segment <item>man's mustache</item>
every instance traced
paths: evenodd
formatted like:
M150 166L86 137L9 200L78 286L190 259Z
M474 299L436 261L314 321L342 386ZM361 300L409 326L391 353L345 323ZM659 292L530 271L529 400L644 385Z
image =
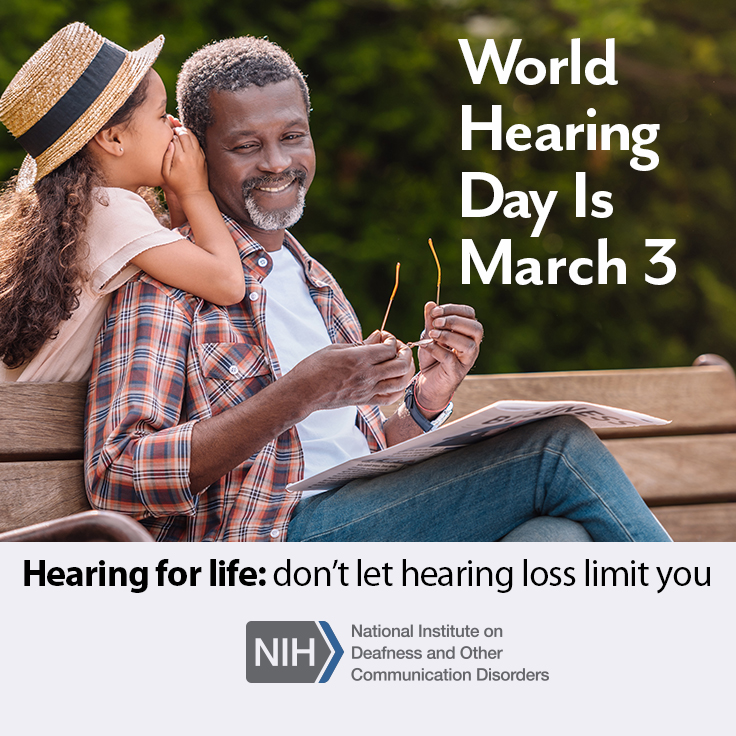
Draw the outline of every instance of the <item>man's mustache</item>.
M305 184L307 175L305 171L297 169L291 169L285 171L277 176L268 176L254 177L243 182L242 187L243 195L247 197L254 188L275 188L293 180L299 181L300 186Z

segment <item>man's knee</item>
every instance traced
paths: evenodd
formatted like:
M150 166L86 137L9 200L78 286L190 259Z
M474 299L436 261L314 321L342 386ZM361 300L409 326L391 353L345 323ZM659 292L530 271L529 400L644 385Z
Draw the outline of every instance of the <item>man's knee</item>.
M498 541L503 542L589 542L593 540L582 525L569 519L545 516L540 516L532 519L517 527Z
M579 453L597 453L605 448L593 430L576 417L566 415L552 417L525 425L518 429L530 431L529 439L538 443L547 448L555 449L568 455L575 455Z
M534 424L542 424L548 430L555 434L573 438L588 438L596 436L592 429L576 416L568 415L549 417Z

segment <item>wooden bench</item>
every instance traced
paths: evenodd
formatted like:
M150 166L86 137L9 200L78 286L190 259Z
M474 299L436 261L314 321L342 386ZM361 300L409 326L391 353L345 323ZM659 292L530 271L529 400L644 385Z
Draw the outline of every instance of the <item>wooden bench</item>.
M83 485L83 426L86 395L86 382L71 383L0 383L0 533L11 530L90 510Z
M677 541L736 541L736 380L729 364L716 356L701 356L691 367L468 376L455 395L456 418L500 399L583 400L636 410L673 420L665 426L598 432L661 522ZM82 457L83 418L86 387L84 383L18 384L0 384L0 533L90 509L83 488Z

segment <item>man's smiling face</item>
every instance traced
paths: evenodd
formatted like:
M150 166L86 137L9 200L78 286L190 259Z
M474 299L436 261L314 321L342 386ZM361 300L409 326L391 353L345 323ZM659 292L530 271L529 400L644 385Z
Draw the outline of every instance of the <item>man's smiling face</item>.
M212 92L210 98L213 120L205 135L205 149L208 167L210 188L222 212L237 220L257 241L261 233L277 231L290 227L301 218L306 192L313 179L315 168L315 155L309 128L308 115L300 87L293 78L261 87L251 86L232 92Z

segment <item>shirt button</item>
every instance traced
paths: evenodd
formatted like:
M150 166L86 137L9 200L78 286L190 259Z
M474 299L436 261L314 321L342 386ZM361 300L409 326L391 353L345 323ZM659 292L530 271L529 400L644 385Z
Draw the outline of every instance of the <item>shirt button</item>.
M270 535L272 538L276 538L280 536L280 531L277 529L273 529L270 531Z
M264 268L269 265L268 264L268 260L264 257L260 257L257 262L258 266Z
M258 300L259 296L256 292L251 292L249 295L249 299L254 302Z
M236 365L232 364L229 368L229 372L233 375L238 375L239 371L239 369Z

